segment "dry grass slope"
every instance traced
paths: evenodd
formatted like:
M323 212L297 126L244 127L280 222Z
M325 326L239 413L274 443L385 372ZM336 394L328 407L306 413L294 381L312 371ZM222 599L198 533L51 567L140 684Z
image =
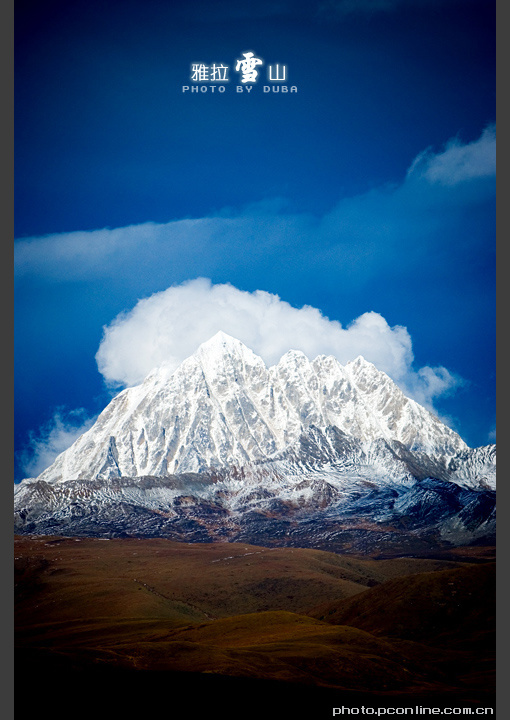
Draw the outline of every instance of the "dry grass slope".
M316 550L289 548L266 548L242 544L184 544L161 540L108 540L48 537L22 537L15 540L16 574L16 634L20 673L43 684L51 681L49 675L65 676L67 684L103 679L110 688L114 672L122 672L122 683L158 682L159 691L183 678L195 678L198 687L206 676L237 678L236 682L285 682L274 687L320 688L346 696L367 693L372 697L414 700L432 694L461 702L489 702L492 690L493 564L405 558L387 560L347 557Z

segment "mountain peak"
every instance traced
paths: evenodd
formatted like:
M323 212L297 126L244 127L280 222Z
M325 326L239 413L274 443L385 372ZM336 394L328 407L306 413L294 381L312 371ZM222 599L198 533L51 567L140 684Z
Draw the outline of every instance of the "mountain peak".
M351 372L355 376L375 378L378 383L379 383L385 379L393 384L394 382L385 372L379 369L371 362L365 359L363 355L359 355L353 360L348 362L345 366L346 370Z
M246 347L241 341L228 334L221 330L217 332L207 340L202 343L198 348L211 349L217 346L222 347L241 346Z
M218 373L223 376L225 372L232 374L236 377L242 367L266 367L264 361L240 340L227 334L223 331L218 331L216 334L200 345L196 352L182 364L184 368L189 362L193 364L197 363L206 374L209 380L218 377Z
M348 362L347 365L353 367L376 367L371 362L366 360L363 355L359 355L353 360Z
M308 357L303 351L294 349L289 349L280 359L279 363L284 363L289 360L310 362Z
M207 340L200 345L194 355L204 358L214 358L219 356L232 355L254 355L253 351L249 348L240 340L220 330Z

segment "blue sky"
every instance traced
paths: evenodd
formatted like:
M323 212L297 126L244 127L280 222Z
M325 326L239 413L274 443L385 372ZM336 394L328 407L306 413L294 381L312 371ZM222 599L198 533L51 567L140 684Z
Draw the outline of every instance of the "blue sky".
M16 479L41 467L102 409L116 389L136 379L166 354L176 362L206 335L220 329L240 335L270 362L286 344L301 345L309 353L331 351L344 360L359 350L450 423L472 447L492 441L495 431L495 3L480 0L343 0L244 4L231 2L49 2L42 5L29 0L16 2L15 67L15 243ZM228 64L231 69L225 92L182 92L195 62ZM235 61L249 49L265 61L251 93L236 93ZM286 64L289 84L297 93L263 93L267 64Z

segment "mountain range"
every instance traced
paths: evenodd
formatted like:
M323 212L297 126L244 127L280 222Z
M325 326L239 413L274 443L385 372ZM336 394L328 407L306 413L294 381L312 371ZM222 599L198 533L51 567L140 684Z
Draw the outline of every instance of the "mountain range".
M15 488L15 528L18 533L77 535L166 537L176 540L208 542L216 540L242 541L266 545L292 545L350 552L375 551L403 554L427 553L434 548L495 542L495 445L469 448L460 436L401 390L387 375L361 357L343 366L334 357L321 355L311 361L302 352L291 350L272 368L242 343L220 331L174 370L164 366L153 370L141 384L121 391L99 416L94 425L37 478L27 478Z

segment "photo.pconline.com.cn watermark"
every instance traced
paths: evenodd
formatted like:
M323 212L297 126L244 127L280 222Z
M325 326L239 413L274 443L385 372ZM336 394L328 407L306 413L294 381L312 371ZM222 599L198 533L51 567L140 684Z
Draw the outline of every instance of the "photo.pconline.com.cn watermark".
M494 715L494 709L478 707L476 708L469 707L459 708L461 707L448 708L426 707L422 706L393 708L391 707L368 707L364 706L358 707L343 707L332 709L332 716L345 715L374 715L378 716L387 715Z

